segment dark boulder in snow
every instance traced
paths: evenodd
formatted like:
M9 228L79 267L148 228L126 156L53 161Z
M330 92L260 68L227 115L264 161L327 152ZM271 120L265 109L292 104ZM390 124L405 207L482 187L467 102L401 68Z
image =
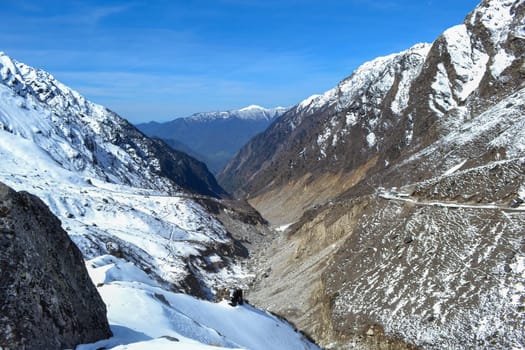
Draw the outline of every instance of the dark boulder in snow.
M0 349L55 349L74 348L77 344L93 342L111 336L106 314L106 307L89 277L81 253L61 227L61 223L40 199L25 192L16 192L0 182Z

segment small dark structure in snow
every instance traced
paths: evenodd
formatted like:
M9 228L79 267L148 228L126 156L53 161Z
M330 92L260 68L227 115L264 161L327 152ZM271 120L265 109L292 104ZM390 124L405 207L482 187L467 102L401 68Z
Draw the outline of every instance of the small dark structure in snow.
M244 305L243 290L239 288L231 289L225 288L223 289L219 289L215 295L215 302L220 302L224 300L228 300L228 301L231 306Z
M243 305L244 302L243 297L243 290L241 289L235 289L231 294L231 298L230 305L232 306Z

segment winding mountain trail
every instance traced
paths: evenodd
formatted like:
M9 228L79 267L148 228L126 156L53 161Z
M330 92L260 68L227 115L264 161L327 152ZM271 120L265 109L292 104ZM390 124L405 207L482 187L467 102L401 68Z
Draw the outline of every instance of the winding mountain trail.
M525 212L525 206L521 205L515 208L511 207L506 204L495 203L491 204L471 203L466 204L453 201L436 201L424 200L414 197L407 193L391 191L381 191L376 195L380 198L387 200L397 201L410 203L419 206L428 206L450 208L482 209L494 210L498 210L506 212Z

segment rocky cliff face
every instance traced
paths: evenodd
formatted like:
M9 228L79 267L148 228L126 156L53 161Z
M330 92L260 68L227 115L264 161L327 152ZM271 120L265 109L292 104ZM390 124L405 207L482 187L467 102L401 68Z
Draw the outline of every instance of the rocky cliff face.
M483 1L461 24L446 31L431 45L418 45L402 53L377 59L364 65L332 90L304 101L275 122L268 130L251 141L228 166L221 177L237 195L246 197L274 224L295 223L262 256L260 272L249 299L285 316L312 335L323 347L338 349L393 349L417 347L428 349L478 348L483 349L523 347L525 247L524 243L525 157L523 116L525 109L525 34L524 29L525 1Z
M307 209L330 199L364 181L368 182L371 174L380 174L409 156L454 131L522 88L524 46L523 3L512 1L484 1L466 18L465 23L445 31L432 45L421 44L401 53L379 58L363 65L334 88L322 95L313 96L297 105L279 119L265 132L256 137L240 151L219 176L219 180L229 191L248 198L271 221L279 224L293 222ZM276 198L278 207L300 208L285 215L272 209ZM390 179L384 176L378 183L389 183ZM410 175L422 177L422 172L414 172ZM423 176L431 176L435 171Z
M0 326L0 347L4 349L55 349L74 348L77 344L91 342L111 336L106 315L106 307L88 275L81 253L62 228L59 220L53 215L45 204L36 197L24 192L17 192L0 183Z

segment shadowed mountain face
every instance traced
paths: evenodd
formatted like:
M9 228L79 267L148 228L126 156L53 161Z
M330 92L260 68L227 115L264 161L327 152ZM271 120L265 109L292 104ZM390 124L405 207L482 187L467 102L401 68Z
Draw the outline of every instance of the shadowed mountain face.
M285 113L287 109L280 107L272 109L267 109L257 106L250 106L242 109L224 112L216 112L198 113L186 118L181 118L163 123L151 122L136 125L139 129L147 135L163 139L175 149L192 154L198 159L204 162L213 173L218 173L237 152L245 144L255 135L265 130L274 119Z
M106 307L88 275L81 253L62 228L60 222L40 199L25 192L18 193L0 182L0 268L1 287L0 292L0 347L7 349L56 349L73 348L78 344L91 342L110 337L111 333L106 316Z
M433 44L420 44L400 53L380 58L364 64L330 91L299 103L244 147L219 175L219 181L236 196L247 198L273 225L294 224L268 249L250 299L286 316L308 331L323 347L342 349L367 348L410 348L411 344L427 349L472 347L485 349L523 347L525 342L521 326L525 319L524 273L525 269L524 221L525 177L525 84L525 3L521 1L491 1L483 1L460 25L447 29Z

